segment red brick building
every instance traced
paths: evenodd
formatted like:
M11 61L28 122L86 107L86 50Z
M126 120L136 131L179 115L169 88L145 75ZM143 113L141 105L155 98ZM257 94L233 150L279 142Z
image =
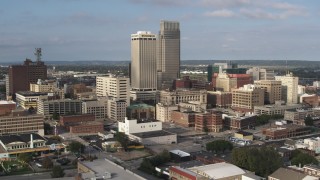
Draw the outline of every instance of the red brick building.
M187 169L182 168L177 166L171 166L169 169L170 176L170 180L197 180L201 177L203 178L202 176L198 175L195 173Z
M245 116L241 117L233 116L226 116L224 119L223 124L225 128L232 130L240 130L247 129L256 125L256 117L258 116Z
M100 132L103 133L104 131L104 126L102 122L86 122L82 123L78 123L77 125L73 125L69 127L70 131L70 133L83 133L81 134L87 133L91 134L92 133L96 133Z
M308 127L291 124L287 124L289 125L277 126L276 126L269 128L262 129L262 134L263 134L269 139L280 139L289 138L297 136L299 136L311 133L311 129Z
M231 107L232 101L232 94L233 93L229 92L213 91L215 92L210 91L212 92L208 92L207 97L207 104L211 106L213 108L218 107L222 107L226 108L227 107Z
M79 123L84 122L96 121L95 120L95 115L93 114L83 114L79 115L74 115L60 116L60 125L64 126L68 126Z
M190 76L186 76L182 77L182 79L176 79L174 82L174 89L179 89L184 88L182 89L187 88L191 88L192 86L192 82L190 78L188 77Z
M8 75L9 86L7 87L6 92L7 97L13 96L14 97L16 92L21 91L28 91L30 88L30 83L34 84L37 83L38 79L44 80L47 79L47 66L41 61L32 62L30 59L26 59L23 65L15 65L9 66L9 70Z
M196 113L194 112L181 112L177 110L176 111L172 111L171 114L171 118L174 123L180 125L184 127L195 127L195 117Z
M0 101L0 116L7 115L11 113L13 109L14 110L16 107L16 103L12 101Z
M222 113L217 111L213 111L211 112L196 114L195 117L195 130L198 131L205 131L207 130L209 132L219 132L222 130L223 126L222 117Z

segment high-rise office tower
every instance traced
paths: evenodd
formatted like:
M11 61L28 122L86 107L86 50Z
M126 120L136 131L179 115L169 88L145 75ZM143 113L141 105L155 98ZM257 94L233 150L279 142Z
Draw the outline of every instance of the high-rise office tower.
M110 76L100 76L96 77L96 95L99 97L111 97L115 99L115 101L119 101L120 100L126 102L126 105L129 106L130 104L129 84L129 78L125 77L123 77L112 75L108 75Z
M158 41L157 46L157 85L158 89L167 88L168 85L171 85L173 80L177 79L180 75L180 33L179 22L173 21L160 21L160 29L157 41Z
M148 31L139 31L135 34L131 34L131 84L132 90L137 91L152 91L156 90L157 86L156 58L156 35Z
M286 101L287 104L297 104L298 102L298 85L299 77L294 77L292 73L289 73L285 76L275 76L275 80L281 81L282 87L282 100Z
M6 91L7 99L11 99L15 94L16 92L21 91L28 91L30 87L30 83L37 83L38 79L44 80L47 79L47 66L41 60L41 48L36 48L36 52L35 54L37 58L36 62L32 62L29 58L25 60L23 65L15 65L9 66L9 70L8 75L6 78Z

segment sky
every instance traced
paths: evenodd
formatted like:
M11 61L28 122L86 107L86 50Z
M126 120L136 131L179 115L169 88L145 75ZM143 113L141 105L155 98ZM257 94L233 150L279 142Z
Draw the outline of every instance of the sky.
M22 61L26 58L35 59L34 48L42 47L43 61L107 60L130 60L130 35L144 30L157 34L159 30L161 20L172 20L180 22L181 40L181 60L311 60L316 61L320 60L320 0L315 0L0 0L0 62Z

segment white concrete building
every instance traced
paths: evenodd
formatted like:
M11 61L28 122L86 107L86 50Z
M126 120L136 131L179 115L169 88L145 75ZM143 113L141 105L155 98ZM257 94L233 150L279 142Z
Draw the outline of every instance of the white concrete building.
M307 149L314 151L318 154L319 152L320 154L320 137L316 137L318 138L310 138L304 139L304 144L308 145Z
M299 77L294 77L292 73L290 73L285 76L275 76L275 80L277 80L281 81L282 85L282 100L286 101L287 104L297 104L298 102L298 85Z
M41 92L24 91L20 91L16 93L16 98L17 106L19 106L25 109L27 109L31 107L36 108L37 108L38 104L37 102L40 100L47 100L48 98L47 94L49 93Z
M96 92L98 97L110 97L115 98L118 100L122 100L126 102L126 106L129 106L130 104L130 91L129 93L130 87L129 82L129 78L125 77L122 77L111 75L107 76L102 76L96 77Z
M124 122L118 122L118 124L119 132L123 132L128 135L130 134L137 133L141 133L153 131L157 131L162 130L162 122L154 120L139 120L139 121L135 119L129 120L126 117Z
M171 112L175 110L179 110L178 105L165 105L161 103L157 103L159 104L156 104L156 119L163 122L170 122L172 120L171 117Z
M257 67L253 67L249 69L248 69L246 73L247 74L253 75L252 76L254 81L257 80L274 80L274 71L272 70L268 70L263 68Z
M45 101L39 100L38 103L37 113L40 114L45 115L46 117L50 116L55 113L59 114L60 115L65 115L69 113L80 114L82 113L82 102L79 100L63 99L61 100L52 100L48 101L48 100Z
M207 104L205 103L201 103L198 101L188 101L190 102L182 103L183 102L179 103L180 111L191 111L189 110L196 112L204 112L206 109Z

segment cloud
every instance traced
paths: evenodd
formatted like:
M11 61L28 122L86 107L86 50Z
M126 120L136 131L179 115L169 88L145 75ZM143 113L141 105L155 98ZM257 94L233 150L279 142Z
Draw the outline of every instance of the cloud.
M148 4L160 6L167 7L168 7L185 6L194 4L192 0L128 0L132 3L137 4Z
M308 15L307 9L303 6L286 2L277 2L270 0L271 1L259 0L202 0L200 4L204 7L214 9L211 11L205 12L204 15L214 17L243 17L257 19L271 19L275 20L280 19L286 19L293 16L304 16Z
M286 19L293 16L304 16L308 15L304 12L291 10L282 11L278 12L269 12L265 10L261 9L257 8L259 9L242 9L238 12L243 16L248 18L259 19L268 19L275 20Z
M223 10L218 10L204 13L204 16L211 17L233 17L237 15L233 12L233 11L225 9L221 9Z

